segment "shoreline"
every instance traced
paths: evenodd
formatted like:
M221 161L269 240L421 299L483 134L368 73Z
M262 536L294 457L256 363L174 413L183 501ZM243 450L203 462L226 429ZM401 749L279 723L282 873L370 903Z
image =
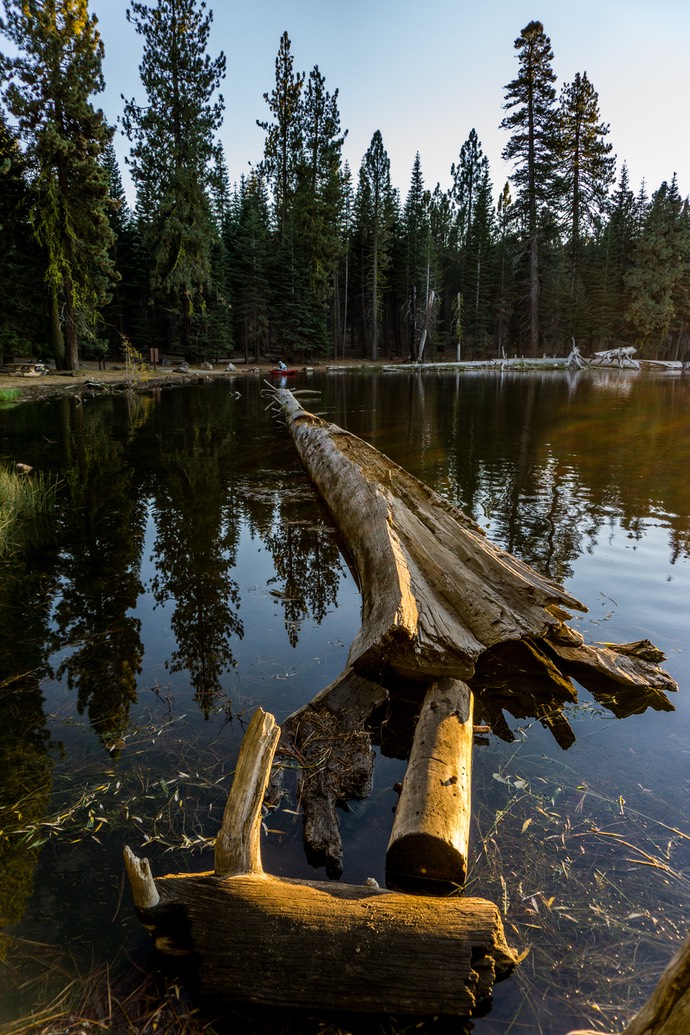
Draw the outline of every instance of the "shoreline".
M0 371L0 402L4 393L19 392L17 396L5 398L5 402L43 401L63 396L94 397L128 391L143 393L153 389L198 384L206 380L242 380L248 377L270 378L276 364L265 361L251 364L238 363L232 371L220 366L210 370L192 366L185 372L162 366L132 373L119 363L99 370L97 362L85 362L78 371L50 371L46 374L31 376L5 370ZM505 359L489 359L470 361L428 361L418 367L408 361L357 359L326 359L293 367L299 372L375 371L395 373L454 371L483 369L493 371L509 368L522 372L542 370L567 370L566 359L545 357L538 358L513 357ZM672 374L687 373L683 363L665 363L642 360L640 366L649 372ZM582 370L609 373L639 374L641 370L624 366L587 364Z
M197 384L206 380L242 380L248 377L269 378L276 364L265 362L237 365L234 370L218 367L211 370L192 367L183 372L176 372L173 368L160 366L131 374L120 364L113 364L110 368L102 369L95 363L85 363L76 371L50 371L46 374L31 376L13 372L0 371L0 393L17 390L20 394L11 402L41 401L63 396L98 396L128 391L145 392L155 389ZM370 361L345 359L326 361L298 366L299 372L340 367L344 369L381 369L383 364Z

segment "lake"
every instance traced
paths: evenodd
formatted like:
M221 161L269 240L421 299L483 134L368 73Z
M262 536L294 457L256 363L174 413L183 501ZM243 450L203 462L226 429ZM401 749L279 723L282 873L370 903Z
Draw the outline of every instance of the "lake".
M283 719L340 674L359 623L359 593L338 535L302 470L285 427L268 411L261 378L246 377L148 393L30 403L0 409L0 454L57 480L54 536L24 563L1 569L0 913L8 923L0 985L2 1023L48 1004L72 978L107 965L113 978L147 962L149 944L123 883L122 846L149 857L154 874L213 868L212 849L243 732L257 705ZM495 542L563 585L589 609L569 622L591 642L652 641L667 654L664 667L680 685L671 710L647 700L601 700L578 686L578 701L555 715L529 701L503 700L474 748L473 823L468 891L499 903L509 943L524 956L514 976L497 986L490 1010L474 1023L477 1034L562 1035L573 1027L618 1029L643 1002L686 932L690 893L690 705L690 608L690 383L686 377L619 371L481 371L397 373L314 372L291 379L306 407L365 439L469 514ZM385 853L404 762L378 754L373 794L342 815L345 882L384 881ZM266 818L262 848L265 870L276 874L327 879L304 860L298 800L288 795Z

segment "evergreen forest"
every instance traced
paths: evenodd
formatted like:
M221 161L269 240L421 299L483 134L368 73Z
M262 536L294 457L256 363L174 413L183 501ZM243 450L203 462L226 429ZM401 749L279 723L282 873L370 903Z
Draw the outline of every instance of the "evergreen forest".
M274 81L264 95L263 152L236 183L231 179L219 137L224 111L225 55L208 53L212 11L200 0L133 0L125 14L143 46L136 97L124 98L117 127L129 144L127 163L136 198L128 204L110 125L96 103L103 81L104 41L86 0L3 0L0 21L0 278L0 364L20 355L52 360L59 369L75 370L83 358L120 358L124 348L181 356L190 361L278 358L300 363L326 357L411 359L425 340L426 355L448 360L523 355L565 355L574 341L583 353L634 345L639 357L690 360L690 202L679 193L675 175L652 191L631 186L626 165L613 155L595 87L585 72L558 86L551 43L541 22L531 21L514 41L516 77L504 87L503 111L496 114L505 135L503 157L513 171L508 182L496 185L475 129L460 146L446 185L426 186L421 155L415 156L405 197L394 187L384 140L377 129L357 170L345 163L338 96L317 65L309 73L296 69L287 31L278 42Z

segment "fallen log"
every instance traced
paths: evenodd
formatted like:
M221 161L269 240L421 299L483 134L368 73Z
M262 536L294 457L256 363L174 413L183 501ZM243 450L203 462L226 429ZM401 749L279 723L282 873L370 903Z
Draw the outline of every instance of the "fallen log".
M125 862L137 913L161 954L194 961L202 993L222 1000L276 1007L398 1014L440 1014L469 1017L491 994L495 980L507 976L515 965L515 955L506 944L500 916L493 903L476 898L410 896L374 887L279 879L262 872L259 845L262 803L278 732L273 717L258 709L247 730L217 841L214 873L171 875L154 880L148 864L125 848Z
M474 522L384 455L355 436L304 410L288 389L276 389L275 394L303 464L323 498L347 544L357 570L362 597L362 625L350 648L348 662L358 673L385 686L401 677L429 682L444 676L465 680L473 674L477 659L489 647L508 640L542 636L559 625L568 608L583 611L588 609L564 589L490 542Z
M466 681L480 710L506 739L511 735L500 710L505 706L522 716L529 707L565 749L574 742L574 734L562 711L565 704L578 701L575 678L620 717L650 707L673 710L666 693L678 689L673 679L658 666L664 656L645 640L639 645L586 645L581 635L566 624L569 610L588 610L566 590L490 542L467 516L364 441L304 410L288 389L270 392L286 422L303 465L322 496L351 554L362 594L362 625L350 648L347 671L318 698L324 720L333 709L331 741L345 728L353 745L357 728L374 743L384 743L386 722L402 696L421 702L430 683L445 678ZM342 851L335 807L348 799L341 773L348 769L347 744L343 740L335 765L329 760L319 764L312 750L309 776L301 781L300 798L305 815L305 846L311 862L324 864L333 877L341 871ZM298 756L307 752L314 702L293 713L285 724L280 749ZM351 710L346 691L353 673L363 679ZM310 833L320 812L318 841ZM446 876L452 882L457 871L450 868Z
M417 722L411 751L386 855L386 886L411 890L430 887L439 894L439 883L452 883L462 888L466 880L471 812L471 782L473 735L473 703L470 688L462 681L445 679L432 684L427 693Z

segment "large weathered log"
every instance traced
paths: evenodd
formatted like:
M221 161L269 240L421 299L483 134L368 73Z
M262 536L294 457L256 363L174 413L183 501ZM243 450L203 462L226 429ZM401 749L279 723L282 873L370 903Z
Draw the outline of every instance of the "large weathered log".
M360 673L385 684L399 676L429 681L446 676L467 680L473 674L477 658L488 648L503 641L543 636L564 617L563 607L586 611L586 607L556 584L490 542L468 517L367 443L305 411L288 390L278 389L275 393L300 456L347 543L357 569L362 595L362 626L351 647L348 662Z
M374 718L381 690L389 692L391 708L402 691L422 698L428 684L443 677L465 680L501 736L511 738L500 709L505 705L516 715L532 714L551 730L561 747L568 748L576 738L562 710L565 703L577 701L576 678L617 716L652 707L673 710L665 692L677 689L675 682L656 664L664 657L648 644L643 650L585 645L582 636L563 622L569 615L565 608L587 610L565 590L496 546L461 512L365 442L305 411L288 390L274 392L305 468L321 494L347 544L356 567L362 595L362 626L350 649L347 672L324 692L328 700L334 687L339 688L338 718L331 721L334 741L345 727L350 739L342 742L336 763L316 764L312 752L309 777L302 782L301 799L305 814L305 845L310 859L324 862L337 875L342 851L334 806L347 794L341 774L348 769L348 742L361 757L361 743L354 735L357 728L381 742ZM313 703L291 716L283 733L283 747L300 755L313 728ZM366 678L351 708L342 690L349 688L352 670Z
M562 587L490 542L481 530L463 513L366 442L304 410L287 388L274 392L304 466L322 496L348 546L358 573L362 596L362 625L350 649L348 662L359 673L393 690L400 676L426 683L445 676L472 681L478 659L489 651L521 640L540 661L543 680L567 683L575 700L575 692L564 673L576 669L578 680L588 673L629 686L663 693L677 689L675 682L655 664L664 657L659 651L653 661L644 652L614 659L614 646L585 646L582 637L564 624L569 609L588 610ZM509 663L503 667L507 680L515 668Z
M176 957L188 957L197 970L202 992L219 999L269 1006L378 1013L472 1015L480 1001L490 997L495 979L508 975L516 960L506 943L498 909L486 900L403 895L378 888L283 880L262 873L258 839L261 816L261 788L265 787L276 738L273 720L259 709L253 718L242 745L236 775L224 814L221 850L216 852L216 867L232 876L215 873L172 875L154 880L148 867L126 847L126 866L139 919L152 933L158 951ZM227 825L231 819L241 824L232 837ZM243 859L252 872L236 872Z
M516 960L504 941L498 908L486 900L470 898L436 898L401 894L371 887L282 880L269 875L220 878L212 874L172 875L155 880L161 898L158 907L138 911L141 922L154 931L155 946L164 954L195 957L202 993L230 1001L279 1006L384 1013L471 1015L480 1001L490 997L495 980L508 975Z
M472 693L466 684L458 680L445 679L432 684L426 695L417 724L386 856L386 886L411 890L428 885L453 884L462 887L466 880L471 813L471 786L473 731Z

